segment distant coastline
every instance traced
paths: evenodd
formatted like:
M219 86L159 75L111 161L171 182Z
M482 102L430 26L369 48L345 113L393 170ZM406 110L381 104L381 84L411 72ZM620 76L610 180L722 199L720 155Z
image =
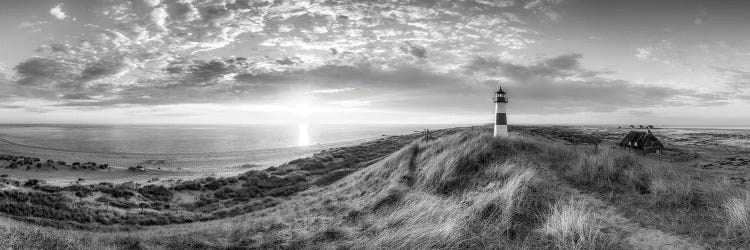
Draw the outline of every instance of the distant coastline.
M383 135L396 135L412 133L416 130L455 127L447 125L334 125L313 124L304 135L308 136L306 145L301 145L299 139L302 135L297 125L201 125L89 125L21 124L17 125L0 124L0 138L7 143L32 148L80 153L102 153L143 155L194 154L209 153L213 154L236 153L264 150L286 149L302 146L335 144L377 138Z

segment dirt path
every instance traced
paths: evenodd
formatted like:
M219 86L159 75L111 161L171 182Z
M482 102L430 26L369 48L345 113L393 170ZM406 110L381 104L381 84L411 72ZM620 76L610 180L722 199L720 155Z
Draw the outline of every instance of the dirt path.
M544 172L559 186L569 190L574 200L582 200L591 205L596 213L603 219L604 224L604 230L617 232L621 234L626 243L630 244L635 249L657 249L661 250L674 249L707 249L704 246L691 242L685 238L667 233L657 229L645 228L625 217L616 208L597 198L589 194L584 194L561 179L549 168ZM546 139L545 140L561 143L563 141Z
M572 199L583 201L590 205L603 221L603 230L609 232L617 232L625 241L635 249L656 249L660 250L681 249L706 249L705 247L678 236L667 233L657 229L645 228L625 217L616 208L597 198L589 194L585 194L561 180L555 175L551 178L561 187L569 190Z

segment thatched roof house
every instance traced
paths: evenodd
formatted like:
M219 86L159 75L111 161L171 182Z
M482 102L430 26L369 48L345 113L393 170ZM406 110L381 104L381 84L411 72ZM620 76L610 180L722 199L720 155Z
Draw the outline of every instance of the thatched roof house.
M664 149L664 145L660 142L656 136L649 130L648 132L636 131L630 131L623 139L619 145L621 146L644 151L646 153L660 153Z

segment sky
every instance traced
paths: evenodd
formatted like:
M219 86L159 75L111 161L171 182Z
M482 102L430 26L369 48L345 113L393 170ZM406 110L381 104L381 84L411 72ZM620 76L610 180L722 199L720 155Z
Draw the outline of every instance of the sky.
M230 124L335 123L491 123L494 118L493 92L501 85L508 93L508 124L575 124L750 125L750 14L750 2L717 0L565 0L341 1L153 0L0 0L0 73L0 123Z

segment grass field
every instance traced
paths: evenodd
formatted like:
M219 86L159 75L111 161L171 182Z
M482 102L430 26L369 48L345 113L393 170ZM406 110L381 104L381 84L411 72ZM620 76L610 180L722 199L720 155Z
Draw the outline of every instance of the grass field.
M48 228L7 219L0 219L0 245L13 249L333 249L387 248L404 249L510 249L632 249L623 232L611 228L593 204L577 195L580 189L620 209L630 219L694 241L721 248L739 248L746 245L750 227L750 194L712 180L698 179L666 163L648 159L621 149L592 150L523 136L496 139L486 130L469 130L427 141L416 140L385 158L333 182L321 182L305 191L281 200L278 205L233 217L178 225L156 226L134 231L97 232Z

